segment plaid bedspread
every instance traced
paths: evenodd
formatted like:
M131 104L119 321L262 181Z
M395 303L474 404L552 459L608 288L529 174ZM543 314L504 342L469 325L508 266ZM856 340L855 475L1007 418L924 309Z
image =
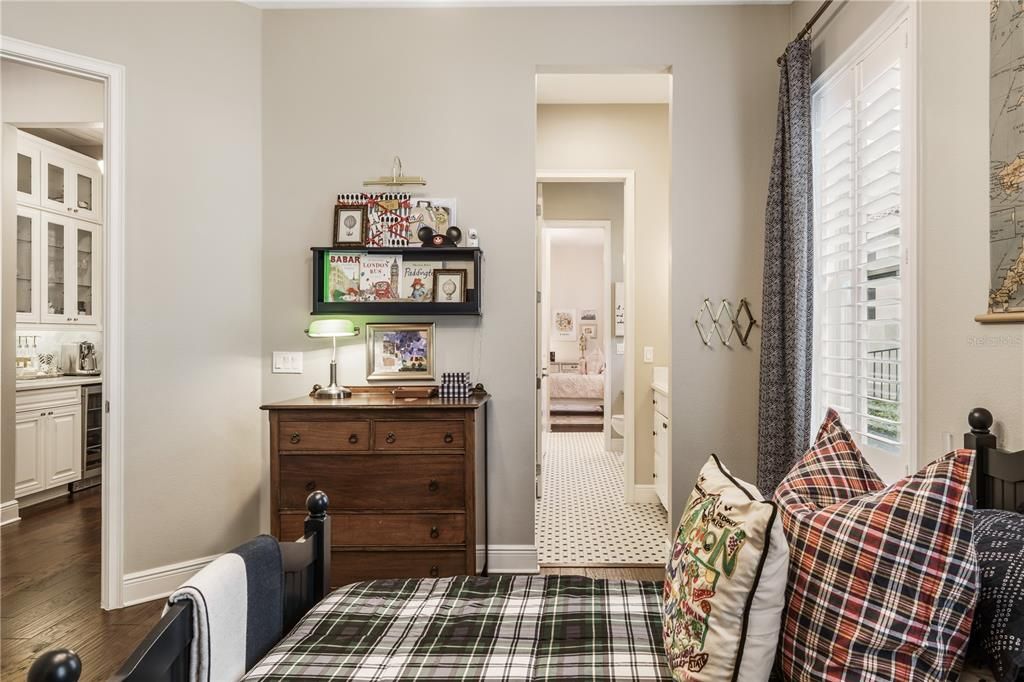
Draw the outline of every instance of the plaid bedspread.
M248 681L305 680L555 680L634 681L671 680L662 645L661 582L598 580L572 576L503 576L487 578L461 577L432 580L388 580L359 583L339 589L322 601L243 679Z

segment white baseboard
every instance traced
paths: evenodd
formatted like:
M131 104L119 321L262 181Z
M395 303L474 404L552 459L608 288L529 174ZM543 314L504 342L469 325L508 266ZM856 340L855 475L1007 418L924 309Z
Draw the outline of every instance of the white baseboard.
M536 545L491 545L488 553L487 564L489 574L535 574L539 573ZM484 548L478 546L476 551L477 555L477 566L481 568L484 564Z
M157 567L124 575L123 587L124 607L163 598L169 595L179 586L220 555L214 555L186 561Z
M19 511L19 504L16 499L0 504L0 527L20 520Z
M20 509L24 509L40 503L66 497L70 495L66 485L61 485L54 488L37 492L22 496L17 499Z
M660 499L657 494L653 484L647 485L634 485L634 503L651 503L660 504Z

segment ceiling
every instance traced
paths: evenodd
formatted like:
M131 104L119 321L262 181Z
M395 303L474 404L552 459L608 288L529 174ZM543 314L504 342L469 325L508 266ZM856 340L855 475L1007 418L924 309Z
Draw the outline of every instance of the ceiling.
M102 124L96 124L92 126L52 128L42 128L20 127L21 130L59 145L79 152L96 159L101 159L104 137Z
M555 7L618 6L672 6L695 5L756 5L789 4L792 0L242 0L248 5L262 9L373 8L462 7Z
M542 104L603 104L620 103L643 104L657 104L670 102L671 90L671 74L584 74L542 73L537 75L537 103Z

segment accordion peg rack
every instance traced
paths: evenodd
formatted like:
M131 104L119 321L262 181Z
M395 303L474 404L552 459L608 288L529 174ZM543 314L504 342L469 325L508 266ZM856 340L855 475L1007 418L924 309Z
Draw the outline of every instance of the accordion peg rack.
M728 299L722 299L716 310L709 298L705 298L702 303L697 309L694 324L704 345L710 347L714 346L713 339L716 335L722 345L729 348L733 347L730 343L735 335L743 347L750 348L749 339L751 332L758 323L754 317L747 299L742 297L734 308Z

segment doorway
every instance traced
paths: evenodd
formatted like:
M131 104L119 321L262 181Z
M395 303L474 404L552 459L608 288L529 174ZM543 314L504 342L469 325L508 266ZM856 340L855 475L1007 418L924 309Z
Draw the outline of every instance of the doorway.
M2 459L4 479L24 483L17 496L8 482L1 491L5 540L18 531L20 502L29 505L33 518L84 497L100 510L99 546L99 573L93 596L100 607L112 610L123 606L122 507L123 324L124 154L124 67L3 36L0 48L5 74L3 132L4 196L16 199L4 204L3 232L2 299L0 354L3 378L0 415L3 422ZM9 69L25 80L26 92L40 99L36 109L26 105L31 97L14 99Z

